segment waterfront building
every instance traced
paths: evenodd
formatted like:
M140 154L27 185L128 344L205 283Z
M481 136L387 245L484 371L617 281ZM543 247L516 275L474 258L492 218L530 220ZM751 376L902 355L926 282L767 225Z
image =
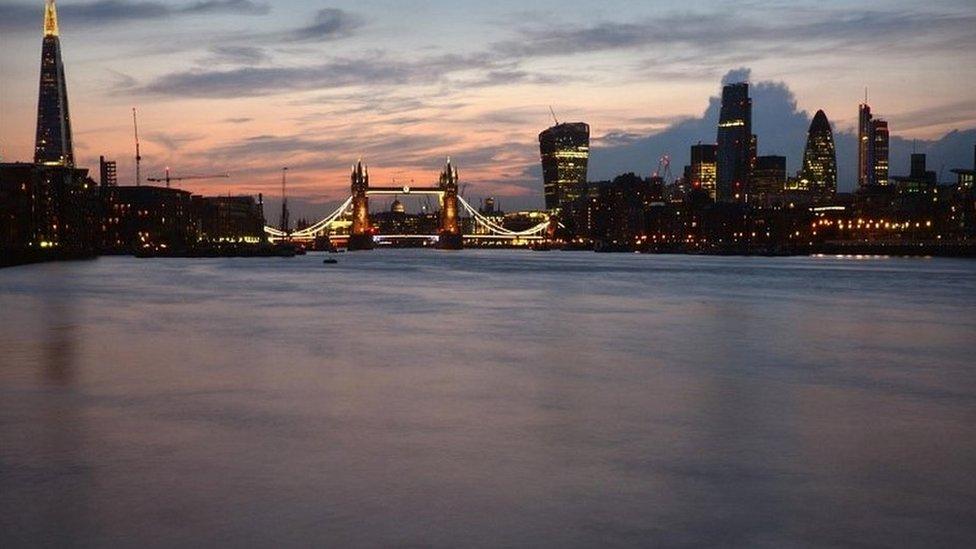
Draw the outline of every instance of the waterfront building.
M691 163L687 174L692 188L705 190L713 201L716 199L716 163L717 145L711 144L699 144L691 146Z
M261 243L267 241L264 229L266 222L261 199L257 201L251 196L215 196L211 197L193 196L193 214L199 227L199 238L203 241L215 243L229 242L234 243Z
M539 135L540 150L544 184L545 206L551 212L557 212L566 207L581 196L587 181L589 150L590 126L584 123L562 123L547 129Z
M836 150L831 126L823 110L818 110L811 123L803 159L801 178L805 180L807 188L822 199L829 199L836 195L837 189L837 169Z
M132 253L142 248L153 247L179 248L195 243L197 239L197 224L194 218L190 192L171 188L151 186L103 186L103 202L101 224L101 249L108 253Z
M753 144L752 121L752 101L749 95L749 83L737 83L724 86L722 94L722 102L717 137L716 162L716 199L721 202L747 202L749 198Z

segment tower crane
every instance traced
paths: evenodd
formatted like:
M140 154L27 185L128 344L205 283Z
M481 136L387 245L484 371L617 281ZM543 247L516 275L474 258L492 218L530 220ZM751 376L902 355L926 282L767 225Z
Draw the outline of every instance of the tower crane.
M180 181L206 179L227 178L231 177L227 173L206 175L196 175L175 177L171 176L169 166L165 170L165 176L161 178L147 178L147 182L165 182L168 189L172 181Z
M135 162L136 182L136 186L141 186L141 162L142 158L140 152L140 146L137 119L137 112L135 107L132 108L134 129L135 149Z
M671 159L670 154L664 154L659 160L657 169L653 175L656 177L661 177L665 184L669 184L673 182L673 175L671 169Z

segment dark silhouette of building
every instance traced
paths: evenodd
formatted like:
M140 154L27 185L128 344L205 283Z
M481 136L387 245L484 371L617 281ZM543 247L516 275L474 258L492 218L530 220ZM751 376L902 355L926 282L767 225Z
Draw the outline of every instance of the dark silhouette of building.
M107 253L132 253L140 249L152 247L180 248L196 243L198 232L190 192L171 188L151 186L103 186L103 211L101 223L101 249Z
M716 168L717 172L716 197L719 202L745 202L749 201L750 168L753 147L752 118L752 102L749 96L749 83L737 83L728 85L723 88L721 109L718 130Z
M14 253L33 255L38 259L85 256L95 252L96 225L99 212L95 182L88 177L88 170L74 168L71 128L63 65L61 57L57 16L53 0L48 0L45 8L34 163L0 164L0 244Z
M266 242L265 221L262 201L257 201L251 196L217 196L211 197L193 196L193 214L199 226L199 237L202 241L214 243L244 243L253 244Z
M836 195L837 187L837 169L836 150L831 126L823 110L818 110L809 128L808 137L804 154L801 178L805 180L807 189L823 199L829 199Z
M717 146L712 144L699 144L691 146L691 162L688 176L691 187L695 189L701 189L707 192L711 199L715 201L716 195L716 160Z
M858 187L864 187L871 184L873 170L870 168L871 164L870 158L873 139L872 138L872 127L871 123L873 119L870 106L866 102L859 105L858 130L858 165L857 169L858 179Z
M45 12L37 119L37 126L34 163L55 166L73 166L74 162L71 127L64 69L61 53L57 16L54 0L47 0Z
M786 156L758 156L753 173L753 202L763 205L771 205L783 194L786 182Z
M115 161L107 161L104 156L100 156L100 185L104 187L109 186L118 186L117 171L117 165Z
M563 209L583 194L587 180L590 128L586 123L562 123L547 129L539 135L540 149L544 183L545 207L553 213Z

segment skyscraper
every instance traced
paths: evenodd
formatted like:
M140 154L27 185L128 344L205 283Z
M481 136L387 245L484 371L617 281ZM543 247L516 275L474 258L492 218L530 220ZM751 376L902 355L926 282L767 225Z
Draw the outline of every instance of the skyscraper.
M699 188L706 191L713 200L716 198L716 152L717 146L712 144L700 144L691 146L690 185L694 188Z
M869 157L871 160L871 173L872 175L871 184L885 186L889 184L889 131L887 121L876 119L871 122L871 140L872 144Z
M818 110L809 128L808 137L803 160L802 178L806 180L808 189L822 197L829 197L835 195L837 190L837 172L836 151L831 126L823 110Z
M859 106L858 147L858 183L860 187L878 185L885 186L889 184L889 134L888 123L881 119L875 119L872 115L870 106L865 103Z
M560 210L581 196L584 190L587 180L590 128L586 123L562 123L547 129L539 135L540 149L543 172L546 208L551 211Z
M749 191L752 139L752 102L749 96L749 83L737 83L728 85L723 88L722 101L718 130L716 167L717 171L717 200L721 202L748 202Z
M54 0L47 0L45 10L37 121L37 129L35 147L35 163L45 165L74 166L71 128L65 78L60 46L57 14Z
M871 184L871 171L870 167L871 144L872 142L871 129L872 116L870 107L866 102L859 105L858 144L858 186L861 187Z

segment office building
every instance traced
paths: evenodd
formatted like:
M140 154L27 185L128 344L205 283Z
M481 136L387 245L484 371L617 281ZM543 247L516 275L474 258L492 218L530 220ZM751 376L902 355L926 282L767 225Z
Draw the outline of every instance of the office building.
M590 129L586 123L562 123L543 131L539 136L540 149L544 183L544 190L546 209L552 212L557 212L571 203L582 195L587 181Z
M40 78L34 163L50 166L74 166L74 161L71 126L64 69L61 54L59 31L56 9L54 0L47 0L44 18L44 32Z
M716 195L716 160L717 146L710 144L699 144L691 146L691 162L688 175L690 186L694 189L701 189L707 192L711 199L715 201Z
M753 145L752 120L752 102L749 96L749 83L736 83L724 87L717 136L716 169L716 197L719 202L748 202Z
M752 200L757 204L768 206L775 202L777 198L783 194L786 182L786 156L759 156L756 160L752 181L753 185L752 192Z
M823 110L818 110L810 126L803 161L801 176L806 182L806 187L820 198L829 199L836 195L837 187L837 169L836 150L831 126Z
M885 186L889 184L889 131L887 122L873 117L870 106L865 103L859 106L858 145L858 182L859 188L870 186Z

